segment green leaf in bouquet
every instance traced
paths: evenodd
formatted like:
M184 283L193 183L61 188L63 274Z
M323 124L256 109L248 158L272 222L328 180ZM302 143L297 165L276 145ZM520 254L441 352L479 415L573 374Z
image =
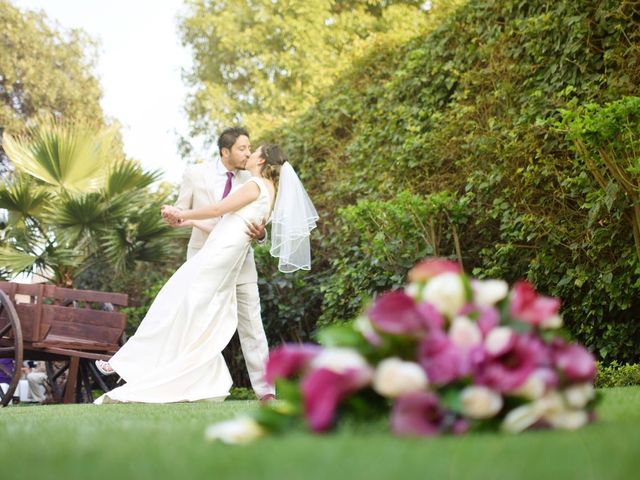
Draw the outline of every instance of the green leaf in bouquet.
M326 347L350 347L359 350L365 349L368 347L368 343L361 333L355 330L352 323L345 324L338 324L325 327L318 331L316 335L317 341L322 345Z
M277 405L281 402L272 402L271 404L265 405L251 414L254 420L266 429L274 433L281 433L294 428L297 426L302 424L302 419L301 417L288 412L281 409L281 405Z
M451 386L443 389L440 393L440 400L442 405L446 410L457 413L461 414L463 410L462 403L460 395L461 389L455 386Z
M465 295L465 300L466 298L467 302L472 303L473 301L473 291L471 286L470 279L466 274L461 274L460 277L462 282Z
M299 384L295 381L294 381L281 378L276 380L276 389L278 397L278 404L285 402L288 409L292 410L294 414L300 413L302 410L302 396Z
M358 421L373 421L389 415L389 401L385 398L378 394L373 389L369 388L348 397L340 406L340 415L346 418L352 418Z

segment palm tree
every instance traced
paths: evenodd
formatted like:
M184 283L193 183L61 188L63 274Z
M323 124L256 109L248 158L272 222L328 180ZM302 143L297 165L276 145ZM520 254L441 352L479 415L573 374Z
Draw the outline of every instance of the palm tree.
M164 261L171 253L171 239L180 234L163 224L158 213L161 204L166 202L166 194L154 194L148 187L159 178L159 172L143 170L138 164L119 153L115 128L93 128L47 121L33 128L25 135L18 137L3 134L3 147L15 170L7 185L0 185L0 207L9 211L8 220L0 247L0 262L10 274L39 273L58 285L70 286L82 271L96 264L108 265L119 273L134 266L137 261L154 262Z

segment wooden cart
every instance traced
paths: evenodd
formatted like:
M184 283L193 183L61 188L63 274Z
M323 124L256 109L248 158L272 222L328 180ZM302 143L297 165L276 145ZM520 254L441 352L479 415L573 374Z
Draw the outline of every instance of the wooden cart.
M47 375L54 401L68 403L93 402L93 389L110 390L109 382L96 369L94 361L99 359L107 360L117 351L124 341L126 315L118 311L118 307L127 306L129 297L125 294L71 289L42 284L23 284L0 281L0 358L10 358L14 360L14 370L10 372L11 381L5 393L0 387L0 402L3 407L10 402L20 379L23 360L39 360L47 362Z

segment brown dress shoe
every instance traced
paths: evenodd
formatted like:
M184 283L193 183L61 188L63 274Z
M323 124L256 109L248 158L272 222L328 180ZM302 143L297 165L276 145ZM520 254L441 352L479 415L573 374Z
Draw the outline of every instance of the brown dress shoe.
M273 394L267 394L259 398L259 401L264 404L266 404L272 401L276 400L276 396Z

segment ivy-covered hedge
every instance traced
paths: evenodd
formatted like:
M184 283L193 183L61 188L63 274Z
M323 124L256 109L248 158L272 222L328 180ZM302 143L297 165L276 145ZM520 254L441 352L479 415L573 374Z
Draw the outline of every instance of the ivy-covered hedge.
M457 257L452 231L458 236L463 265L476 276L504 278L510 282L526 276L543 293L562 297L566 322L574 335L589 346L603 361L639 362L640 358L640 268L631 225L624 219L625 199L603 189L563 125L561 110L579 110L585 104L604 105L627 96L640 96L640 17L635 0L578 0L567 2L544 0L469 1L429 34L400 47L381 47L359 62L306 114L269 138L284 144L322 215L315 241L313 274L294 280L282 280L267 266L262 278L283 297L271 300L263 283L267 329L290 332L273 338L309 335L317 319L324 323L354 317L365 296L399 284L413 260L434 250L426 226L435 217L444 237L437 253ZM460 206L458 214L444 216L428 205L439 195L447 195L445 203ZM301 319L297 308L285 309L284 305L309 305Z

